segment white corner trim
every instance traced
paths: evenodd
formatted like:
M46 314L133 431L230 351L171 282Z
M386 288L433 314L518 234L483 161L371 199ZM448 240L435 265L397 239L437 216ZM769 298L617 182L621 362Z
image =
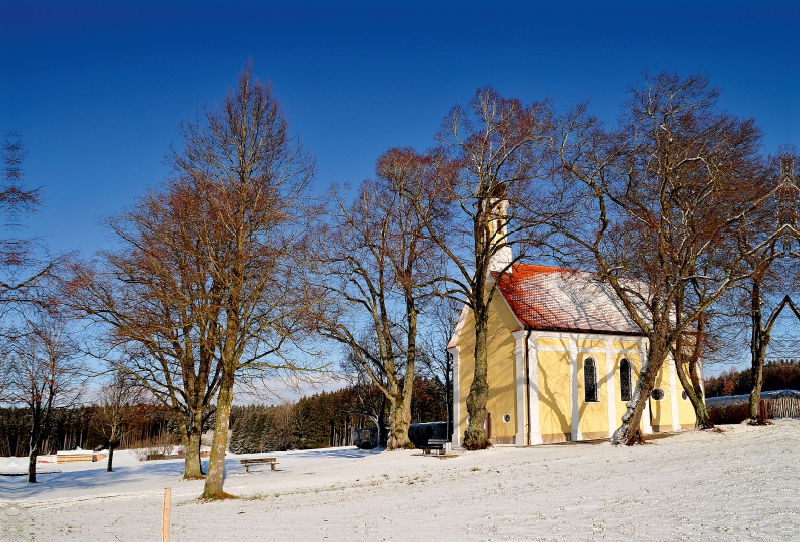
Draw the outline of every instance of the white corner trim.
M676 365L671 355L670 355L667 362L669 374L669 383L671 392L670 397L671 401L672 427L673 431L681 430L681 426L679 417L678 394L678 381L676 371Z
M582 440L582 433L580 429L579 391L578 374L578 356L577 339L576 334L570 334L569 337L570 377L571 384L570 388L571 416L571 441L577 441Z
M702 358L697 361L696 368L697 377L699 380L702 393L703 404L705 405L704 372L704 366Z
M642 416L642 430L643 434L652 434L653 432L650 420L651 420L650 409L650 399L648 396L645 400L645 404ZM640 341L640 372L644 372L647 359L647 355L646 338L642 338ZM637 383L639 378L637 375Z
M521 330L512 332L515 342L515 348L514 352L515 356L516 394L516 421L515 446L525 446L525 440L525 358L525 336L526 332Z
M528 385L529 387L528 438L531 445L542 444L542 439L540 425L539 390L538 381L538 352L535 337L531 336L528 341Z
M459 406L460 400L459 357L459 346L454 346L447 349L449 353L453 356L453 405L452 410L453 422L452 447L460 447L461 432L460 427L460 411Z
M609 437L613 436L616 429L616 395L615 382L615 362L611 339L607 338L605 342L606 372L606 397L608 408L608 427Z

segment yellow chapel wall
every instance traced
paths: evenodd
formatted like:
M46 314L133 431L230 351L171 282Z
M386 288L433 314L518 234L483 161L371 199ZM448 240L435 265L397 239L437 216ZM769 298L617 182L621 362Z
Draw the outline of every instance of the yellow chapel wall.
M682 398L682 394L683 388L679 381L678 386L679 390L678 395L678 401L679 419L682 429L691 429L695 427L696 423L696 414L690 400Z
M678 417L682 429L693 429L696 424L696 414L689 398L683 399L683 395L684 389L676 374L675 376L678 392L677 391Z
M612 355L615 363L612 375L607 372L606 359L606 338L578 333L574 335L577 350L577 394L579 419L578 426L583 439L607 438L618 426L626 405L619 400L619 361L626 356L634 363L634 370L638 371L639 356L618 351L638 349L638 341L612 341ZM569 342L569 334L558 337L537 337L540 432L544 443L565 441L571 439L572 415ZM590 357L595 360L597 372L598 402L585 402L584 361ZM615 417L619 422L614 428L609 428L608 400L616 400ZM608 398L608 381L616 378L614 387L617 398Z
M561 442L569 440L571 429L571 409L570 392L571 388L569 350L568 338L535 338L538 352L539 427L543 443ZM555 348L552 350L543 350L542 348Z
M665 362L659 371L654 388L662 388L666 394L662 401L656 401L651 397L649 401L651 412L651 421L654 431L673 431L672 387L670 385L670 373L673 369L670 362ZM694 427L696 422L696 415L690 401L683 399L683 388L676 374L672 374L672 378L675 382L678 417L677 422L682 429L689 429Z
M607 438L609 433L608 422L608 408L607 385L608 378L614 375L607 375L605 349L585 352L579 351L577 359L578 363L578 396L579 428L583 439L589 439ZM585 402L585 380L584 369L585 361L589 358L593 358L595 362L598 389L597 394L598 401ZM585 345L584 348L605 348L604 341L578 340L578 346Z
M516 431L516 375L515 340L511 332L519 327L517 320L497 291L493 298L490 310L488 341L488 376L489 394L487 409L491 414L492 423L491 432L492 442L498 444L513 444ZM474 349L475 345L474 316L470 311L460 331L458 342L459 350L459 408L458 433L462 438L466 429L468 416L466 402L474 375ZM508 423L503 420L505 413L511 417Z
M607 438L620 425L628 404L621 400L619 367L622 359L627 358L633 364L632 386L635 386L641 369L639 342L635 340L612 340L611 345L611 354L613 362L613 374L607 374L606 366L605 338L595 336L591 338L576 333L576 345L578 349L577 366L579 426L583 439ZM538 346L540 431L544 443L570 440L572 411L570 396L569 340L567 336L535 338ZM585 402L583 364L587 357L595 358L598 380L598 402ZM614 416L614 427L609 427L608 401L615 401ZM614 378L614 397L608 397L609 388L608 382ZM681 405L681 419L683 422L685 405ZM687 415L693 414L690 406ZM643 418L642 427L646 424Z
M622 359L627 359L632 363L631 389L635 388L641 369L641 358L638 350L639 344L636 342L616 341L611 344L614 351L614 385L616 406L615 404L616 430L622 423L622 418L626 411L627 407L627 401L621 401L621 390L620 367Z
M672 431L672 419L671 390L669 375L669 362L665 362L659 370L654 383L654 389L659 388L664 389L664 398L660 401L656 401L651 397L649 401L651 412L651 422L654 431Z
M670 363L664 363L657 376L654 388L663 388L666 397L660 402L649 398L650 414L650 422L654 431L672 431L672 396L670 382ZM617 427L622 424L622 418L628 405L620 399L620 375L619 371L621 360L625 358L629 359L634 367L634 374L632 383L634 387L641 370L641 358L638 352L638 342L616 341L612 345L616 352L614 369L615 374L616 413ZM690 401L682 399L683 388L675 374L674 377L678 409L678 418L682 429L690 429L694 427L696 422L696 415Z
M638 341L614 340L612 344L613 375L606 374L605 339L587 338L577 334L578 360L578 394L579 428L584 439L604 438L619 426L627 404L620 399L619 365L623 358L629 359L634 366L633 387L641 370L641 361ZM488 355L488 372L489 394L487 409L492 415L492 441L498 444L513 444L517 426L516 395L515 340L511 332L517 330L518 322L501 296L495 295L490 312ZM543 443L570 440L572 417L569 341L567 337L536 337L535 331L529 338L537 344L537 360L530 359L531 368L535 367L538 372L539 406L539 428ZM468 420L466 401L474 372L474 318L469 312L459 335L459 384L458 434L463 436ZM665 362L656 379L656 387L664 388L665 398L661 401L650 400L650 421L655 431L672 431L672 412L669 364ZM595 358L598 375L598 402L585 403L584 398L583 362L588 357ZM695 414L690 402L681 398L682 386L674 375L677 391L679 419L682 428L692 428L695 422ZM615 427L609 427L608 403L615 400ZM608 380L614 379L614 397L608 398ZM502 421L505 414L510 416L509 422Z

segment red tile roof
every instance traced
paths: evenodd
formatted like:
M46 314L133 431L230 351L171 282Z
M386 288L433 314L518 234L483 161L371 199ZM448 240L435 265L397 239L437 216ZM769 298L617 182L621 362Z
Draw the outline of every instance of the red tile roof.
M630 317L618 297L609 285L599 282L592 273L534 265L517 264L513 266L513 272L502 276L498 282L498 288L521 324L527 328L557 331L571 331L633 335L643 335Z

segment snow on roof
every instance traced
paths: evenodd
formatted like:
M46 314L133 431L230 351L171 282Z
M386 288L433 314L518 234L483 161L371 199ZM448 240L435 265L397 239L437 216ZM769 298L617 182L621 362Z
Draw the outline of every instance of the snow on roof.
M518 264L513 266L512 273L496 278L499 290L522 325L527 328L556 331L576 331L641 336L642 332L630 317L617 295L609 285L599 282L592 273L538 265Z

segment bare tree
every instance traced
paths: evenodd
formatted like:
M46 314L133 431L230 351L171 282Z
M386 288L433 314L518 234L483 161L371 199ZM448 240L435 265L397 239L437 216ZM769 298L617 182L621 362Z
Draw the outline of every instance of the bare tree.
M418 208L418 214L425 222L426 234L445 254L451 269L440 277L443 294L466 303L473 313L475 326L474 375L466 401L469 423L464 436L464 446L470 449L480 449L490 445L484 428L487 416L488 384L488 321L498 276L510 272L514 263L523 260L542 245L542 240L548 236L550 219L558 213L558 201L551 189L542 159L552 126L552 113L548 103L539 101L526 106L518 100L504 98L491 87L480 88L467 106L455 106L447 116L437 137L438 145L426 158L432 171L429 182L438 187L440 205L452 212L452 219L443 230L439 224L425 220L424 209ZM409 199L416 202L421 199L412 194Z
M553 143L568 200L560 231L566 243L565 260L590 257L595 263L599 278L609 283L649 342L647 359L622 422L612 439L616 443L640 443L639 422L657 375L680 337L692 331L702 314L731 287L748 276L733 242L735 231L766 196L770 189L761 182L760 133L752 120L741 120L716 108L719 91L710 87L705 76L682 77L664 72L633 88L617 129L609 134L581 105L561 119ZM685 389L693 405L703 401L693 385Z
M745 280L738 282L727 297L733 298L736 309L718 321L725 325L749 329L751 364L750 423L756 425L764 424L760 409L760 397L764 365L773 327L784 309L794 305L789 294L796 290L797 275L793 262L799 254L791 248L798 235L796 224L796 205L799 193L794 178L794 155L784 152L780 158L780 180L776 183L774 179L775 160L768 160L764 169L752 171L757 182L770 191L768 197L762 198L760 204L740 219L736 228L732 233L733 247L740 255L742 269L750 272ZM698 314L693 333L678 335L672 352L682 386L698 399L694 404L699 426L707 428L712 426L704 402L697 367L707 345L719 332L710 325L714 306ZM679 292L676 296L676 312L680 313L684 297L688 294L698 299L705 297L699 290L712 288L710 281L692 281L689 292ZM706 276L711 275L710 265L714 264L713 259L705 259L698 274Z
M748 228L742 228L737 238L738 245L751 272L749 279L737 290L743 294L741 301L748 304L747 316L750 332L751 375L750 410L750 424L761 425L766 423L761 415L760 397L763 380L763 368L774 324L787 305L794 309L790 294L797 291L797 279L796 260L800 255L793 247L800 234L797 228L797 204L800 199L795 177L795 153L784 150L772 166L778 168L779 176L772 197L767 199ZM767 314L763 312L765 306L771 308Z
M213 262L198 242L203 220L198 216L194 190L183 182L167 184L162 190L152 190L131 208L104 222L117 241L120 250L101 253L95 262L73 264L71 280L66 282L63 297L76 313L97 324L99 340L87 346L90 353L131 376L154 398L176 414L182 443L186 452L184 479L202 479L200 456L201 436L221 379L217 350L218 331L222 303L219 288L208 280Z
M5 405L13 404L14 392L13 384L15 375L13 371L11 351L11 344L10 340L4 340L0 342L0 404Z
M113 371L109 380L103 384L99 392L97 409L92 421L98 431L108 442L107 472L113 472L113 456L115 448L124 437L136 428L135 423L139 418L144 395L144 390L128 372L117 369Z
M377 429L377 446L386 447L388 443L386 436L386 414L388 401L387 395L382 391L390 386L385 380L381 381L382 386L378 387L362 365L362 359L352 350L346 353L339 367L340 373L352 391L349 397L350 401L343 409L346 413L356 416L362 416L370 419ZM370 338L362 337L362 346L368 342ZM377 371L371 373L376 376L384 373Z
M314 161L297 140L289 135L287 122L271 87L252 78L249 66L240 76L236 86L218 108L205 110L203 118L181 126L181 149L172 149L168 156L173 171L171 185L184 185L192 197L192 215L197 221L193 235L197 251L203 254L205 280L219 310L214 333L214 352L220 368L214 434L204 492L204 498L223 498L224 463L227 446L230 412L236 380L261 379L261 385L269 386L268 378L282 377L294 381L314 374L321 365L318 359L303 352L300 345L311 327L306 316L307 298L298 280L299 271L294 263L301 231L298 225L305 208L304 191L314 173Z
M432 185L426 183L427 166L418 154L409 149L392 149L378 159L376 180L362 183L354 202L348 206L334 191L330 221L318 227L310 241L314 273L309 279L315 290L327 293L316 304L315 317L318 331L325 337L341 343L363 371L386 397L389 404L389 449L412 447L407 433L411 418L411 399L418 349L418 331L420 311L433 294L433 284L441 262L441 254L436 244L429 241L424 232L426 222L439 224L447 220ZM409 201L409 194L414 194L415 200Z
M451 427L454 423L452 418L453 370L453 357L447 350L446 346L455 331L460 311L459 303L451 298L440 298L429 311L427 321L429 325L422 341L423 348L419 357L420 365L420 374L433 380L444 390L445 395L448 429L448 434L452 434Z
M54 411L73 405L82 391L83 376L80 363L77 358L78 351L69 333L67 324L63 318L46 314L39 314L27 321L21 335L13 338L14 347L11 352L11 372L13 376L13 401L26 407L30 414L29 431L29 454L28 483L37 483L36 462L41 446L51 430Z
M677 334L670 348L670 353L674 362L678 379L692 405L696 415L696 426L703 429L709 429L714 427L705 404L703 386L702 363L718 338L718 334L713 325L715 313L713 303L696 314L695 319L683 333ZM709 281L693 281L687 290L680 290L675 293L673 300L674 314L685 314L685 306L702 305L709 296L715 293L712 289L715 285ZM713 276L713 269L694 270L699 276Z
M37 258L38 240L13 235L0 241L0 269L3 273L0 283L0 299L3 303L0 308L4 313L13 306L30 302L31 289L35 288L39 281L48 275L55 260L46 265ZM21 135L15 132L11 132L5 135L3 146L3 170L0 188L0 210L4 219L3 227L10 232L17 232L23 228L22 219L26 216L35 212L42 203L43 192L41 188L29 188L25 181L24 159L26 154Z
M61 311L60 301L55 294L57 281L56 269L66 261L66 257L51 257L40 239L19 237L16 233L23 228L22 218L37 211L42 202L43 192L42 188L30 188L26 185L24 162L26 152L19 134L12 132L5 136L3 146L3 169L0 181L0 213L3 217L2 227L11 234L0 241L0 335L4 341L1 354L6 377L0 391L9 403L26 405L30 417L28 482L36 483L36 457L50 430L54 410L71 404L80 393L80 370L75 358L78 353L70 336L69 325Z

